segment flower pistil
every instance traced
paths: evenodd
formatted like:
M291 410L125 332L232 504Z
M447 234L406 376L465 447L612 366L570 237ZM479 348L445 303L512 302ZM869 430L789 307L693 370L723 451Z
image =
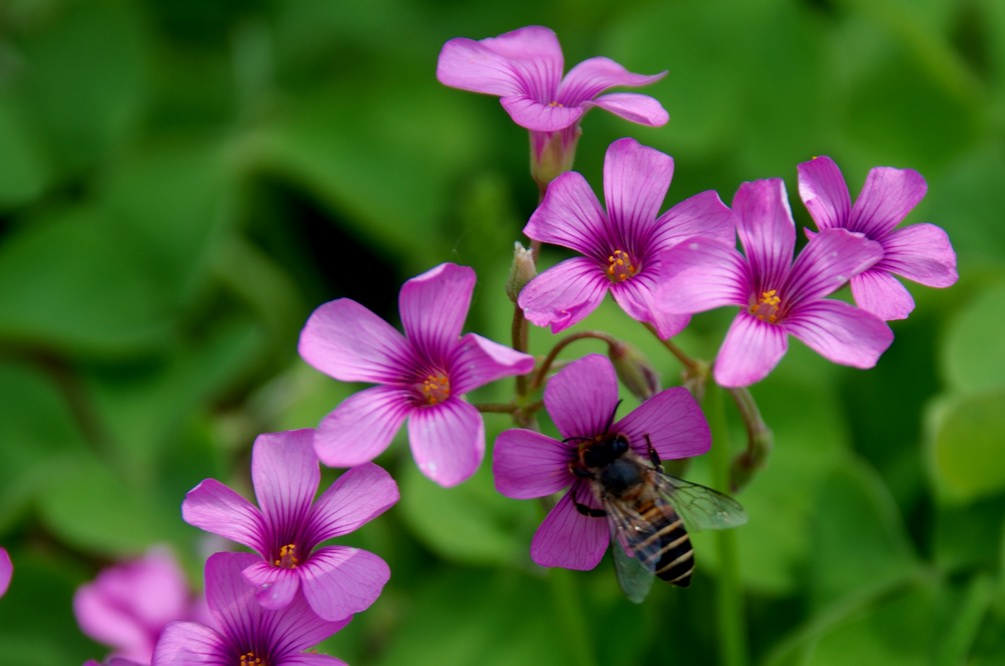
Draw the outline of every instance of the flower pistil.
M776 323L780 306L781 299L777 295L777 290L772 289L762 292L761 299L749 306L749 312L761 320L770 323Z
M630 255L627 252L617 249L608 257L608 267L606 272L610 280L615 283L619 282L623 282L634 276L638 271L638 266L635 265Z
M256 656L254 652L248 652L240 655L240 666L268 666L267 662L261 658Z
M430 373L421 383L419 387L421 394L421 401L429 405L437 405L447 400L450 396L450 381L446 374L442 372Z
M275 566L280 568L293 569L300 563L296 555L296 544L291 543L282 546L279 550L278 558L273 560Z

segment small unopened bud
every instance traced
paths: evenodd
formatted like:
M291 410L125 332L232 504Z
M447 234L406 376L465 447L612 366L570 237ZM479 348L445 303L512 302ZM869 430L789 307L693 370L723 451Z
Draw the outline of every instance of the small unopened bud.
M636 396L643 400L647 399L660 390L659 374L645 356L636 347L621 341L610 344L608 353L620 381Z
M523 247L520 242L514 242L514 256L509 275L505 284L505 290L511 302L516 303L519 295L525 285L537 275L536 267L532 251Z

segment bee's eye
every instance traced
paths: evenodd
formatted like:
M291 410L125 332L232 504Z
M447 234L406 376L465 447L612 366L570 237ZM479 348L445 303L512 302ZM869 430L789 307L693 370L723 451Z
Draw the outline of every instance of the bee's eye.
M618 434L611 440L610 447L611 453L617 456L622 454L627 451L630 447L628 440L624 435Z

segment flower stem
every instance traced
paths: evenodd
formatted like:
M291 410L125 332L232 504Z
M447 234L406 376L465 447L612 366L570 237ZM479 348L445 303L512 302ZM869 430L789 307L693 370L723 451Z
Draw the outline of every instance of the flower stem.
M701 361L691 358L670 339L665 339L661 338L655 327L650 323L644 323L644 325L661 343L666 348L670 351L685 368L686 372L689 377L696 377L707 374L707 365Z
M747 387L729 389L743 419L748 435L747 449L736 457L732 464L730 472L730 489L734 492L744 487L750 480L755 472L764 466L773 447L773 435L761 416L757 405Z
M726 666L746 666L748 658L744 601L739 569L740 562L735 530L728 529L717 532L719 563L718 587L716 593L718 634L721 647L721 665ZM728 491L730 482L730 448L721 388L713 382L709 382L706 392L704 406L711 430L713 443L710 455L714 486L723 491Z
M605 342L609 345L618 345L618 340L606 333L598 331L584 331L579 333L571 334L560 340L551 350L540 366L530 386L533 391L543 384L548 372L557 356L566 346L575 341L583 339L597 339Z

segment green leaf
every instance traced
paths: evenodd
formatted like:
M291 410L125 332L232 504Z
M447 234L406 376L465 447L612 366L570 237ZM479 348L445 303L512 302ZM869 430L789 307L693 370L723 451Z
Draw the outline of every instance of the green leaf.
M1001 345L1001 333L1005 328L1005 281L983 288L950 322L941 360L946 377L952 386L963 391L977 391L1005 387L1005 345Z
M965 396L953 396L945 399L930 411L928 458L929 469L941 499L950 504L965 504L981 498L1005 492L1005 458L1002 454L1002 444L1005 440L1005 387Z
M960 506L939 504L936 509L933 532L933 557L939 570L950 574L974 567L992 568L997 564L1001 545L1001 533L1005 523L1005 495L999 495Z

